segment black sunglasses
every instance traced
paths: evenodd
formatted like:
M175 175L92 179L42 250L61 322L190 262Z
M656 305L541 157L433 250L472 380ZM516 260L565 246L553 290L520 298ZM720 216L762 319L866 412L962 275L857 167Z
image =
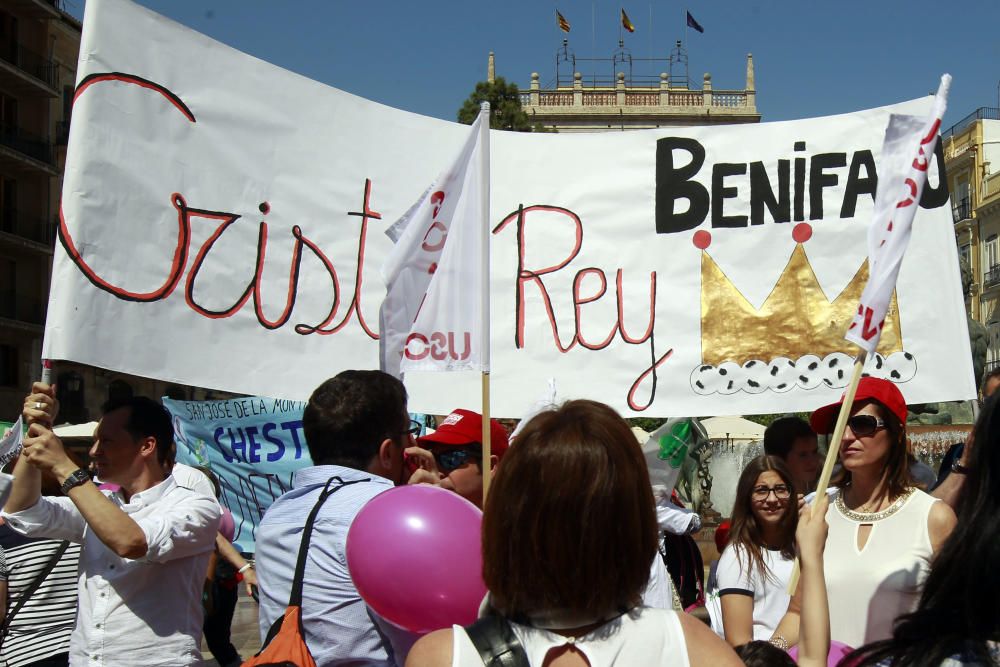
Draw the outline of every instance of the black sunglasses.
M434 453L434 457L441 472L449 472L465 465L471 459L477 462L481 459L481 453L470 448L452 448Z
M852 415L846 422L855 436L864 437L872 435L878 430L885 427L885 422L880 418L872 415L862 414Z

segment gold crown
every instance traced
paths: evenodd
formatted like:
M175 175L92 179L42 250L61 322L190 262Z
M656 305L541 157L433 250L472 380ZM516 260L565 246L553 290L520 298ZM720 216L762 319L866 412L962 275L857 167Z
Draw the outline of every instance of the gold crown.
M810 264L802 243L811 236L811 228L803 223L797 226L794 235L797 243L785 268L760 309L754 308L705 250L711 241L706 231L695 237L695 245L702 249L701 274L701 323L702 363L718 366L727 360L741 365L750 360L766 361L780 356L795 360L809 353L821 358L831 353L847 351L850 345L844 338L868 278L867 258L841 293L831 302L820 285ZM903 349L896 294L894 290L877 351L884 356Z

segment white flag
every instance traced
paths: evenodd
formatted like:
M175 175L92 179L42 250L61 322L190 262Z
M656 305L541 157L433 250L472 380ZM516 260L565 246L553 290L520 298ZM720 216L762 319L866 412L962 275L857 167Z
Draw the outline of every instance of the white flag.
M845 337L871 354L877 347L904 254L910 238L913 219L926 183L946 105L951 76L945 73L942 77L930 116L926 119L913 116L892 114L885 134L872 222L868 232L869 276L856 313Z
M489 370L488 337L484 315L488 313L488 296L484 296L484 284L488 277L488 233L484 207L488 197L488 110L479 115L461 152L450 168L440 175L418 202L385 232L396 242L381 270L388 292L380 310L380 368L396 377L406 370L452 371L457 370Z

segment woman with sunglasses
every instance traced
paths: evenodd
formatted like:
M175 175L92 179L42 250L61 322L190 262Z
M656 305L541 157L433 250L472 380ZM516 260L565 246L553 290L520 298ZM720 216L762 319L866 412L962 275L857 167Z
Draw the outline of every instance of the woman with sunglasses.
M480 667L497 664L559 665L565 667L588 667L666 665L678 667L734 667L741 664L733 651L701 622L683 613L642 606L640 597L649 577L649 564L657 554L658 527L647 467L641 450L627 423L610 407L593 401L575 400L532 417L504 458L487 497L482 529L483 575L490 593L481 610L482 619L469 629L458 626L434 632L419 640L407 657L406 667ZM478 650L469 635L492 625L496 630L496 647L511 651L502 660L488 643Z
M735 647L754 640L769 640L787 609L789 600L787 589L794 563L797 516L793 479L785 464L776 456L765 455L752 459L739 478L728 543L719 560L717 575L725 639Z
M899 665L923 667L946 667L1000 665L1000 616L997 612L997 601L1000 595L1000 499L1000 399L993 397L987 401L975 427L975 439L963 455L968 465L962 490L957 503L958 524L934 560L917 609L898 620L891 638L864 647L846 659L848 663L860 667Z
M861 380L839 450L841 469L831 482L837 489L827 512L829 535L824 555L832 639L854 647L890 637L895 620L915 608L932 559L956 524L955 514L950 507L913 486L908 470L905 424L908 411L902 395L894 383L868 376ZM797 636L799 600L796 595L775 635L775 641L793 643ZM840 402L819 408L811 416L811 425L817 433L831 433L840 408Z

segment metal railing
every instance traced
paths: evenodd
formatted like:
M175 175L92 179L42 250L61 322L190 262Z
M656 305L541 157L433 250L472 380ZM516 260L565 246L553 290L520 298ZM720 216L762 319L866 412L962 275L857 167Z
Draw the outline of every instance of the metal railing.
M0 317L16 320L33 324L44 324L44 309L41 300L17 293L11 290L0 290Z
M44 138L17 127L0 127L0 144L33 158L51 165L55 165L52 143Z
M59 83L58 66L50 59L15 41L0 42L0 59L8 63L53 88L57 88Z
M43 218L10 208L11 209L0 209L0 231L16 235L21 237L51 247L55 237L55 224Z
M972 123L977 120L989 119L992 120L1000 120L1000 108L994 107L981 107L976 110L940 134L943 139L954 135L961 132Z
M964 198L953 204L953 221L956 223L971 218L971 206L968 198Z
M539 107L565 107L574 106L574 93L581 92L581 106L597 107L640 106L650 107L667 106L695 107L739 108L750 107L749 98L745 91L723 91L679 90L661 91L651 90L647 91L625 90L623 103L619 103L617 91L609 89L575 91L571 89L558 90L520 91L519 96L522 106L531 106L532 95L537 93Z
M983 280L983 288L984 290L1000 283L1000 265L993 265L984 273Z

